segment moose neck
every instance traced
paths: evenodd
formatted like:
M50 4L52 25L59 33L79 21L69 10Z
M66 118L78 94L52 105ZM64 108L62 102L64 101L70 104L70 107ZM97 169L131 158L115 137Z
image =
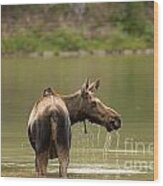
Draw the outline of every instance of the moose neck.
M81 96L81 92L79 91L78 91L73 94L61 96L65 103L70 115L71 125L72 125L80 121L84 121L85 119L84 115L82 114L81 107L81 100L82 102L81 98L82 100Z

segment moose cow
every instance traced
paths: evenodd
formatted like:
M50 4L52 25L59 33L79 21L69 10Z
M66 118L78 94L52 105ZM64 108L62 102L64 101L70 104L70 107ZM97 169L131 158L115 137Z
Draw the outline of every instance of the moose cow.
M29 138L30 142L36 153L36 172L38 172L38 175L45 175L47 166L48 158L56 158L58 157L60 165L60 176L65 177L67 176L67 169L69 158L69 151L71 140L71 131L69 125L69 116L72 125L78 122L88 120L92 123L95 123L104 127L105 127L108 132L121 128L121 119L119 114L113 109L107 106L98 99L95 95L96 90L100 87L100 80L97 80L91 83L87 78L85 83L82 85L81 89L72 94L68 95L59 96L55 93L54 93L49 89L45 89L42 98L35 105L31 113L28 124Z

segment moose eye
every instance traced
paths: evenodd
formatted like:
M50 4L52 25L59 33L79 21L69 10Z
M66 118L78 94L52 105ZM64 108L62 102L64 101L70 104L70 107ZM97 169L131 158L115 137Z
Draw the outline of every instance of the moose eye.
M94 100L92 103L91 101L91 106L94 107L96 107L96 102Z

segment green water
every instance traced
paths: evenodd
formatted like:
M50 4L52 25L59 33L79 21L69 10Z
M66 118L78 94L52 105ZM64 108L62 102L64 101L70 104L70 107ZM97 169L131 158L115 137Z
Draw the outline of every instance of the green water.
M33 152L28 142L26 130L29 113L34 103L41 94L43 89L50 86L62 94L69 94L79 89L87 76L93 80L97 78L101 78L101 85L97 95L103 102L117 110L122 116L123 122L123 126L117 135L115 132L109 135L104 128L87 123L88 130L88 134L84 134L82 123L77 124L72 127L72 139L71 160L68 171L70 178L88 178L111 179L128 179L153 180L153 56L113 56L101 57L89 56L91 57L67 58L59 58L59 57L47 59L43 58L6 58L2 59L2 149L2 176L18 176L33 177L34 173ZM56 177L58 170L57 159L49 162L48 172L50 177Z

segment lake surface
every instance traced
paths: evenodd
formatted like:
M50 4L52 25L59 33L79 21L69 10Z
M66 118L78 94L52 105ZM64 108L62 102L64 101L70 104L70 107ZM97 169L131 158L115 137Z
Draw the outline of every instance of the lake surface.
M101 85L97 95L104 103L118 111L122 115L123 123L123 127L119 132L107 133L105 129L94 124L87 123L88 134L84 134L84 128L82 123L78 123L72 127L72 140L71 159L68 171L70 178L85 178L108 179L128 179L153 180L153 131L154 109L153 101L154 95L153 62L153 56L130 56L109 56L101 57L93 56L74 58L59 58L59 57L47 59L43 58L3 58L2 61L2 157L2 176L15 176L34 177L34 158L33 151L28 141L26 130L29 113L34 103L41 94L44 88L51 86L61 94L67 94L72 93L80 88L85 79L88 77L95 81L96 77L101 79ZM48 169L49 177L58 177L58 164L57 160L50 160Z

